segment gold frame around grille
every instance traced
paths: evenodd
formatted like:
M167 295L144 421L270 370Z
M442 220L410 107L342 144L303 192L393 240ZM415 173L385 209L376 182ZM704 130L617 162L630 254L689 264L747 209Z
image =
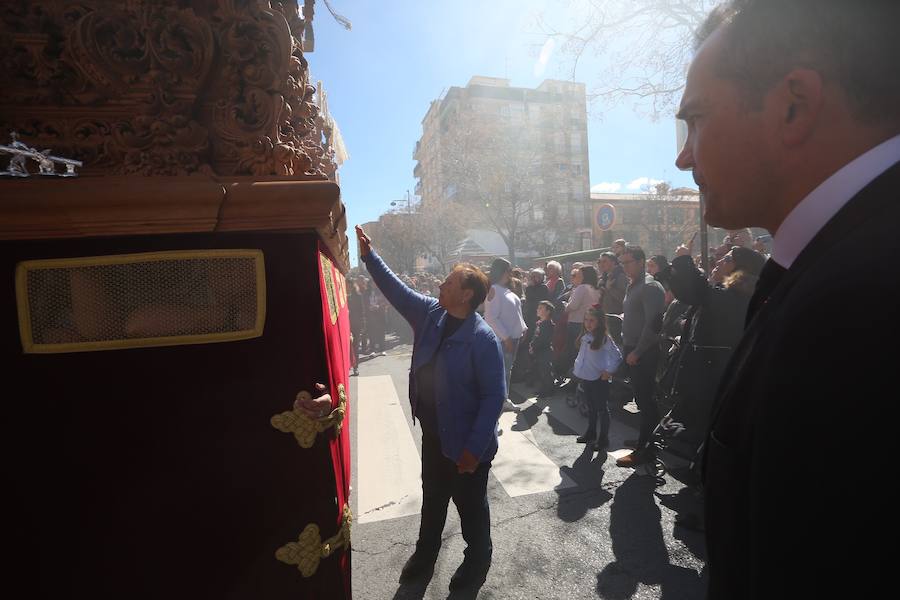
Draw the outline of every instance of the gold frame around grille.
M15 273L17 306L20 336L24 353L66 353L137 348L217 343L244 340L262 336L266 317L266 285L264 255L259 249L198 249L68 258L28 260L17 264ZM231 332L181 335L63 343L34 343L27 281L28 273L33 270L90 267L176 260L198 260L220 258L253 258L255 265L256 317L253 328Z

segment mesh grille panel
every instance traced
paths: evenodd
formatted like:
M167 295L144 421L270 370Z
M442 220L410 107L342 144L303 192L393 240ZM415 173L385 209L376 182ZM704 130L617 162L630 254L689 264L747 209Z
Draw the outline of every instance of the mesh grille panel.
M203 250L21 262L17 272L17 289L23 346L27 352L62 352L238 340L261 335L264 316L265 285L262 252L254 250Z

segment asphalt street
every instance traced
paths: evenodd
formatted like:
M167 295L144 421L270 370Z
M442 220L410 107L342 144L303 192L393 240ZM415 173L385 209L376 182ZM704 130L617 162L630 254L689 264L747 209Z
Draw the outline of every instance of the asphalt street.
M464 544L454 506L450 506L442 550L431 579L400 586L397 577L413 549L418 534L420 497L415 495L419 465L419 456L405 456L421 449L421 430L412 424L407 393L410 346L401 345L361 363L359 377L352 378L351 397L356 404L351 417L353 448L353 490L351 496L356 521L352 535L353 593L358 600L471 598L498 599L625 599L700 600L705 593L703 533L675 524L675 514L698 516L701 510L695 491L680 481L688 479L676 469L659 485L648 469L623 469L614 464L624 439L636 437L637 415L619 407L613 411L610 455L589 452L574 440L586 428L586 419L566 405L562 394L553 400L536 402L525 386L515 385L512 396L518 408L500 419L506 426L488 485L494 550L492 567L481 589L449 593L449 579L463 558ZM385 438L386 413L393 414L393 431ZM388 384L393 384L388 403L378 406Z

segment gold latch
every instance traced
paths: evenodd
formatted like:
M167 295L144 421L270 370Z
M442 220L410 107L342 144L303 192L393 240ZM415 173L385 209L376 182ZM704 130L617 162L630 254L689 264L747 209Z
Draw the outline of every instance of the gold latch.
M314 444L316 435L334 426L336 436L340 434L346 410L347 398L343 383L337 385L339 399L338 404L328 415L317 419L312 419L298 409L294 409L273 416L270 420L273 427L280 431L287 433L293 433L299 445L304 448L310 448ZM297 394L298 401L304 399L308 400L312 398L310 392L302 391Z
M296 565L302 576L306 578L312 576L316 571L322 558L327 558L342 548L350 549L352 514L348 505L344 504L342 523L337 533L322 543L319 527L314 524L307 525L300 535L297 542L290 542L276 551L275 556L277 560L290 565Z

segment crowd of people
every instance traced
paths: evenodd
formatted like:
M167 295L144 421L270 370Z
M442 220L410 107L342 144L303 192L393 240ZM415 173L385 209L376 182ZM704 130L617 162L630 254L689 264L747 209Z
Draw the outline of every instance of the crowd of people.
M569 405L585 407L589 421L588 430L578 439L600 451L607 447L611 382L622 381L640 410L641 424L639 438L625 442L635 452L618 460L620 466L635 466L655 460L652 435L661 417L656 397L672 340L684 340L683 373L679 383L692 436L701 436L715 389L730 352L743 331L743 317L769 250L764 237L753 238L749 229L728 231L721 245L709 249L709 263L704 266L691 241L675 249L671 258L664 255L647 256L642 248L620 238L592 264L574 262L565 274L562 264L554 260L526 271L501 258L479 268L489 276L490 290L478 310L502 343L506 384L520 381L535 389L539 401L564 392ZM412 330L369 279L361 275L349 280L349 298L355 372L360 357L385 351L386 332L394 332L399 343L412 342ZM431 273L397 276L407 288L436 299L442 279Z
M620 464L633 467L653 459L652 429L658 422L659 367L671 357L664 342L674 335L684 378L686 405L695 406L703 443L702 474L709 600L802 597L864 597L884 595L881 574L891 567L882 550L895 539L889 525L893 496L884 493L884 473L891 473L894 403L877 403L877 419L865 401L849 410L860 394L846 385L846 374L855 374L879 399L893 387L894 356L888 346L899 334L897 321L880 307L900 293L896 278L883 276L883 258L897 255L896 223L900 217L900 81L898 73L900 5L894 0L732 0L713 9L696 33L696 46L677 115L688 133L675 165L691 172L705 200L705 218L711 226L734 230L706 264L698 264L691 244L678 248L671 260L620 240L594 264L575 264L567 275L557 263L524 273L501 259L490 266L490 278L474 265L457 265L438 288L438 299L415 292L391 273L358 228L361 259L386 298L415 329L409 390L413 416L422 422L423 519L416 548L400 575L403 582L433 569L450 498L459 509L466 556L449 583L452 590L484 582L492 552L486 479L498 447L496 426L520 362L546 395L564 386L575 397L580 387L592 408L587 429L578 440L599 449L606 445L608 381L626 377L640 411L640 435ZM774 233L769 257L766 236L754 239L741 227L759 227ZM847 301L861 309L847 314ZM475 312L485 302L483 319Z
M364 257L375 284L362 275L350 280L350 308L354 353L383 351L390 305L406 320L414 323L421 313L435 320L433 333L428 327L414 331L397 325L397 341L414 341L411 398L415 398L414 412L434 453L422 459L433 469L447 474L449 467L436 451L439 437L452 435L441 428L439 389L437 379L468 371L456 353L434 354L430 361L416 367L421 346L452 345L456 332L470 316L480 314L498 342L497 375L502 368L502 403L508 407L510 384L519 381L535 388L539 402L564 393L569 404L586 408L587 424L576 440L595 452L605 452L610 444L610 400L614 382L621 382L639 408L640 426L638 438L624 443L632 452L616 460L617 466L634 467L656 461L657 445L653 437L660 421L659 394L664 363L672 358L668 350L673 340L681 343L685 375L679 383L690 431L698 448L706 428L716 385L743 330L743 321L756 281L768 257L752 248L750 230L731 231L721 247L712 249L710 264L704 266L690 243L676 248L671 259L662 255L647 256L641 247L619 239L592 264L575 262L566 274L560 262L552 261L526 271L499 257L488 266L459 265L442 281L430 274L395 276L370 249ZM440 529L446 505L432 497L461 482L434 480L434 494L426 494L421 539L422 547L403 570L410 578L432 559L435 549L433 531ZM452 282L464 276L474 283L473 297L459 302L466 309L440 317L441 306L453 304ZM485 521L484 507L474 500L460 508L464 523ZM479 538L481 556L490 554L489 542ZM469 490L475 499L483 496L481 476L475 490ZM437 342L427 342L430 332L441 337ZM454 360L453 369L444 368L443 360ZM473 272L485 278L481 289ZM495 415L492 426L502 435ZM361 243L369 244L362 232Z
M384 353L387 348L387 333L395 334L398 342L407 343L412 342L412 330L409 325L390 304L378 288L364 275L359 274L348 277L347 290L351 332L351 360L354 375L358 375L358 364L363 357ZM442 278L430 273L421 273L413 275L403 274L399 276L402 282L410 288L428 297L436 297Z

